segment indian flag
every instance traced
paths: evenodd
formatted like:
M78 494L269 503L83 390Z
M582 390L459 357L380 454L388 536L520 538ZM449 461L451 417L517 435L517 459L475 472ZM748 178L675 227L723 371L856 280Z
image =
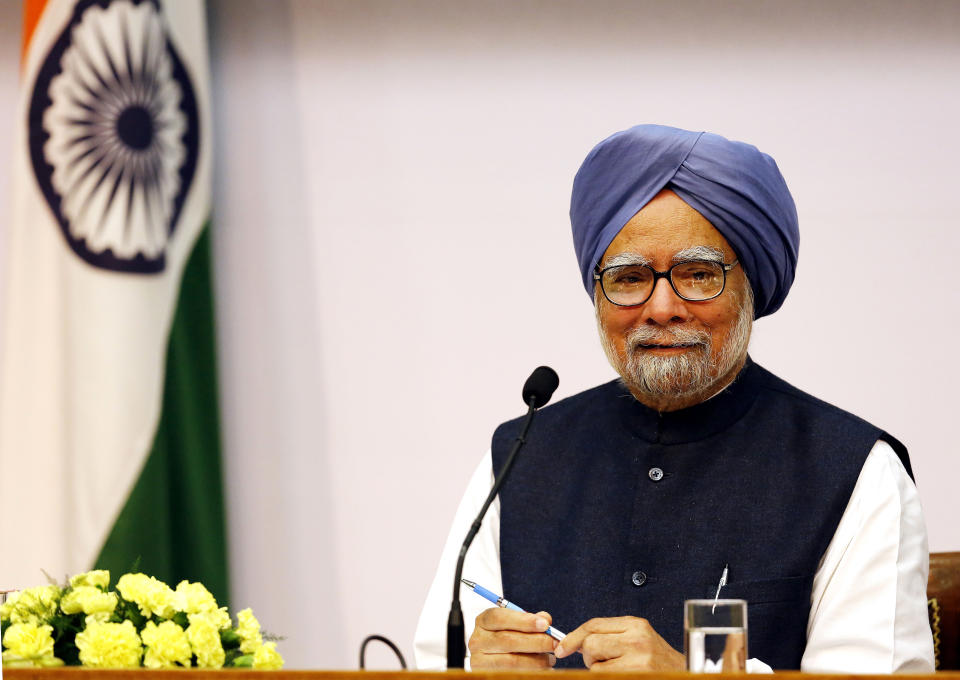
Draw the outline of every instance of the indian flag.
M19 121L15 147L12 212L7 225L6 298L3 311L0 374L0 515L3 519L0 589L42 584L42 570L58 578L97 566L118 574L136 568L175 585L180 579L202 580L222 603L228 596L210 271L211 139L205 16L202 0L25 0Z

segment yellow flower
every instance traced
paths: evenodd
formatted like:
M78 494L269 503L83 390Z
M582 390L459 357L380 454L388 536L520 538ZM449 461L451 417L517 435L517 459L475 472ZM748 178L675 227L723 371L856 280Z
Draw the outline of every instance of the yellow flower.
M52 636L53 628L49 625L39 625L35 623L19 623L10 625L3 636L3 644L6 649L2 654L3 662L9 665L28 666L37 666L62 664L61 660L54 658L54 642Z
M9 595L7 600L0 608L0 618L8 620L12 623L42 623L47 621L55 614L59 597L61 593L60 588L54 585L48 585L31 588Z
M144 659L144 666L153 669L173 667L177 664L184 666L190 666L193 653L187 635L180 626L172 621L163 621L158 625L151 621L146 624L141 634L142 640L146 648Z
M3 667L8 668L47 668L60 667L65 665L63 660L51 655L33 659L19 657L8 652L4 652L2 656L3 662Z
M126 574L120 577L116 587L124 599L137 604L143 616L150 618L154 613L163 618L170 618L174 615L173 596L173 590L166 584L153 577L138 572L138 574Z
M225 653L223 649L218 628L203 614L190 614L188 617L190 624L186 632L189 641L197 660L197 665L202 668L221 668L225 660Z
M20 591L9 592L5 601L0 606L0 620L5 621L9 621L11 617L11 614L16 602L20 595Z
M75 588L82 586L90 586L105 589L109 586L110 578L110 574L109 570L93 570L73 576L70 580L70 585Z
M276 642L268 642L261 645L254 654L253 663L253 668L260 670L278 670L283 667L284 661L280 654L276 650Z
M139 668L142 651L141 641L132 622L128 620L118 623L102 623L89 616L86 621L86 628L76 636L76 645L79 651L79 658L82 665L92 668Z
M203 619L207 621L217 629L222 630L232 628L232 622L227 607L220 608L188 615L191 621Z
M115 592L104 592L97 587L86 585L79 585L70 590L61 598L60 607L65 614L75 614L81 612L88 615L95 614L113 614L119 600Z
M90 614L85 617L85 620L88 626L92 622L101 623L105 623L109 622L112 616L112 613L106 612L100 612L98 613Z
M237 613L238 624L237 629L237 633L241 640L240 650L244 653L254 653L263 645L260 625L249 607Z
M215 610L219 607L214 597L202 583L193 583L183 580L177 586L174 595L174 606L176 610L191 614Z

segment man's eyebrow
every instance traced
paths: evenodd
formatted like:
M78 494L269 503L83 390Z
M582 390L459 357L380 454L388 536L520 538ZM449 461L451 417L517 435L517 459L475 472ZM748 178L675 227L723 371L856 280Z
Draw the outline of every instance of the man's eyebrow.
M602 268L626 265L649 265L652 261L639 253L620 253L611 257L604 263L602 263Z
M718 262L722 263L724 259L723 251L714 247L700 245L684 249L676 253L672 258L673 263L695 260Z

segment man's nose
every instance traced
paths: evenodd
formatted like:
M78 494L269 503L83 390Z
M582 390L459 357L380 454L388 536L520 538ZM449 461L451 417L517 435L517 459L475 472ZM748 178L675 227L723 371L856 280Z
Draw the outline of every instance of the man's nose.
M650 297L643 306L643 320L665 326L671 323L688 321L691 317L690 310L685 301L677 295L666 278L658 280Z

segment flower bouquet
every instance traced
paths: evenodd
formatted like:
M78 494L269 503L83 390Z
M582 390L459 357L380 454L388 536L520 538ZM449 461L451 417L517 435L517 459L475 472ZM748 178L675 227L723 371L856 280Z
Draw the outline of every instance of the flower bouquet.
M180 582L174 590L161 581L141 573L120 576L114 591L109 590L110 574L103 569L72 576L68 586L46 585L12 593L0 607L0 630L2 634L2 661L4 667L50 667L66 665L96 668L171 668L175 667L280 669L284 663L273 642L264 642L259 623L250 609L238 611L235 625L226 607L219 607L211 593L200 583Z

